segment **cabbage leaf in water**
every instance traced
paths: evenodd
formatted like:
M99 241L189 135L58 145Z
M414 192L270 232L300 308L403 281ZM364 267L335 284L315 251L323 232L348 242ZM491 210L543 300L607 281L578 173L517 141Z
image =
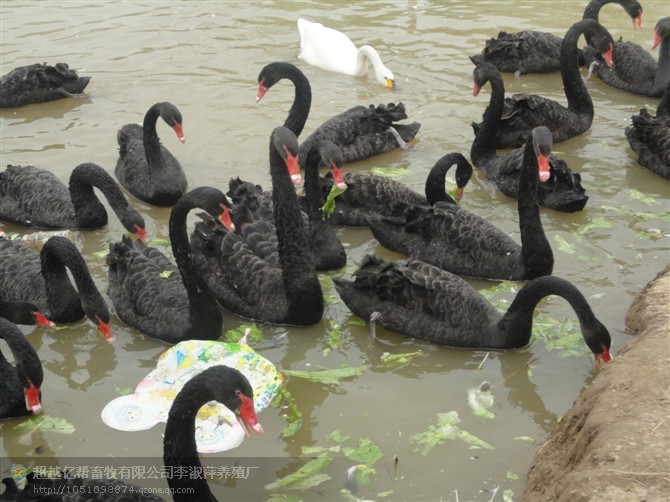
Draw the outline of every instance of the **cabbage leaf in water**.
M18 424L13 429L15 430L28 433L32 433L38 429L42 432L51 432L63 434L73 434L76 430L75 426L63 418L51 416L46 414L41 414L39 415L34 415Z
M459 428L457 424L460 423L460 419L456 411L451 411L447 413L438 413L438 425L430 425L428 431L416 434L412 436L411 441L419 446L413 451L426 456L436 446L442 444L448 440L460 439L470 444L470 448L479 449L495 449L492 445Z
M326 384L339 384L341 379L353 377L361 375L365 371L366 367L353 367L344 365L337 369L332 369L312 371L288 370L282 370L282 373L287 376L291 376L308 380L312 382Z

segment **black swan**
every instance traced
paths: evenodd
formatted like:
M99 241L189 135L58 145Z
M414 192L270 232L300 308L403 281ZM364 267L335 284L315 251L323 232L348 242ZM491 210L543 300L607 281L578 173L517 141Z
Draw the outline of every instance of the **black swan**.
M38 355L26 337L14 323L0 317L0 338L4 339L13 355L16 366L11 365L0 352L0 419L21 417L32 413L39 414L42 410L40 388L43 381L43 372L41 362Z
M95 195L94 188L98 188L104 195L126 229L142 238L146 236L145 223L141 215L130 205L115 181L104 169L94 163L86 163L77 166L71 173L68 187L49 171L32 166L25 167L8 165L6 170L0 173L0 219L19 225L42 228L60 228L91 229L106 226L108 222L108 216L104 206Z
M484 171L488 179L494 182L503 193L511 197L518 197L519 172L522 164L523 150L518 149L499 156L496 152L494 138L504 105L504 85L500 72L490 63L482 63L473 70L474 88L473 93L476 97L487 81L491 83L492 92L489 105L484 114L484 119L471 148L471 157L473 164ZM550 177L538 186L538 201L540 205L556 210L566 212L581 211L589 199L581 185L581 176L577 173L573 173L564 161L552 154L549 161Z
M243 225L240 234L229 232L217 232L209 232L210 243L209 252L204 253L205 260L195 260L203 265L199 273L206 279L218 302L229 311L248 318L271 323L295 325L311 325L320 321L324 311L324 301L320 283L314 265L305 227L302 221L300 205L289 172L289 164L296 170L298 161L298 144L295 136L287 127L277 127L272 133L270 144L270 164L272 187L274 226L264 219ZM269 252L271 259L265 259Z
M307 227L307 236L310 249L313 255L316 270L331 270L340 268L346 265L346 253L333 227L333 222L322 210L328 193L322 194L321 187L322 179L319 175L319 165L323 164L330 169L329 175L339 189L343 189L345 185L342 178L342 157L340 149L330 141L324 141L308 150L305 162L304 196L300 198L302 205L302 221ZM272 191L265 191L258 185L243 181L239 177L230 180L228 195L233 202L233 222L239 234L245 222L251 222L261 219L273 222ZM295 184L301 178L297 164L290 173ZM201 232L196 232L195 236L205 230L201 227Z
M495 136L495 147L500 148L514 148L523 145L532 128L543 125L552 131L554 143L558 143L587 131L591 126L594 114L593 103L580 72L577 43L582 33L588 34L592 44L602 53L607 64L611 66L614 41L608 31L594 20L580 20L568 30L561 44L561 75L565 94L568 103L567 107L553 100L534 94L515 94L505 99L503 112ZM472 124L476 135L483 124Z
M375 215L390 216L397 204L433 206L437 202L457 203L446 193L445 180L447 172L453 165L457 165L456 176L457 190L455 196L460 202L465 187L469 181L472 174L472 167L462 154L456 153L449 153L440 158L430 171L425 184L425 195L416 192L404 184L385 176L381 176L368 173L346 173L342 178L348 189L335 198L335 208L331 216L332 224L353 227L369 227L368 216ZM332 188L333 178L327 175L322 184L322 189L326 195Z
M72 323L86 316L96 325L106 340L113 341L110 325L110 316L106 303L96 286L81 254L69 239L58 236L53 236L47 240L40 252L8 239L0 237L0 298L6 301L28 302L36 306L42 314L55 323ZM68 269L75 283L76 289L69 280Z
M613 54L614 66L610 68L603 65L599 56L595 51L585 48L584 53L587 65L592 66L592 72L607 84L616 88L633 93L650 97L660 97L670 81L670 17L664 17L658 21L655 27L655 38L653 44L654 49L660 44L658 63L643 47L631 42L616 42Z
M156 124L159 116L173 129L182 144L185 140L182 128L182 116L176 106L167 102L155 103L147 112L142 126L135 124L127 124L118 131L119 157L115 170L115 174L119 181L129 192L142 201L158 206L172 206L187 191L187 182L183 169L175 157L161 144L156 131Z
M319 23L311 22L304 19L298 19L297 24L300 36L301 51L298 57L308 64L327 70L353 76L366 76L368 72L368 61L372 64L377 82L389 89L396 89L394 74L384 65L378 53L373 47L366 45L357 48L347 35L339 31L326 27Z
M367 320L373 319L386 329L411 337L446 346L477 349L513 349L525 347L530 342L535 307L542 298L551 295L561 296L569 302L578 318L584 340L596 358L606 363L611 359L610 353L611 339L608 330L595 316L584 297L574 285L564 279L553 276L543 276L530 281L521 288L506 313L502 314L462 278L422 261L410 259L405 263L391 263L367 254L352 280L341 278L334 279L337 290L344 302L355 315Z
M341 149L344 163L347 164L363 160L375 155L387 152L399 147L406 148L406 144L415 137L420 127L418 122L406 125L396 123L407 118L403 103L384 105L356 106L326 121L301 143L300 150L303 155L316 144L324 140L330 140ZM284 78L289 80L295 85L295 98L284 125L297 136L303 131L311 106L311 87L307 78L298 68L289 63L275 62L267 65L262 69L258 77L259 88L256 100L259 101L271 87Z
M632 116L632 124L626 127L625 134L630 146L638 155L637 162L657 174L670 180L670 83L669 83L657 108L655 117L652 117L646 109L641 109L639 115Z
M247 378L237 370L223 365L207 368L189 380L177 395L169 413L163 441L163 461L169 472L202 473L203 468L198 456L195 439L195 418L199 410L210 401L218 401L234 413L248 436L252 430L259 434L264 433L254 410L253 391ZM48 501L72 501L72 494L77 494L76 501L124 501L157 502L165 500L134 485L132 490L122 489L129 486L117 479L90 479L80 478L64 473L60 478L36 477L32 473L28 475L28 486L23 490L19 490L12 478L2 479L7 488L2 497L14 496L16 500L41 500L40 494L49 493ZM181 475L166 476L174 502L199 502L216 501L204 475Z
M28 325L37 325L45 327L53 327L56 325L43 315L33 303L22 301L13 301L0 299L0 317L8 320L15 324Z
M117 314L125 323L150 337L171 344L190 339L215 340L221 336L222 322L221 313L206 284L197 274L187 233L186 220L190 209L201 208L216 217L228 213L228 202L224 194L217 189L208 187L199 187L185 194L172 209L169 221L169 235L176 266L157 248L145 246L141 241L132 242L128 237L123 237L122 242L110 244L107 259L109 267L109 294Z
M486 279L519 280L531 279L552 273L554 261L552 250L543 230L537 199L537 187L539 175L547 170L552 146L551 134L546 127L535 128L523 151L523 160L519 175L518 206L521 245L517 244L508 234L482 218L452 204L439 203L433 207L421 206L408 206L402 216L388 217L376 215L369 218L372 233L382 245L392 250L432 264L455 274Z
M562 38L546 32L528 30L512 33L501 31L496 38L489 39L481 53L470 58L475 65L484 62L490 63L497 67L501 72L514 72L517 77L522 74L535 73L555 72L561 70L560 57L560 50ZM634 28L642 28L642 6L635 0L591 0L585 9L582 19L591 19L598 22L600 9L608 3L616 3L622 6L633 21Z
M2 77L0 83L0 108L16 107L34 103L39 103L75 96L82 93L88 84L91 77L79 77L76 71L70 69L66 63L58 63L54 66L39 63L33 65L18 67Z

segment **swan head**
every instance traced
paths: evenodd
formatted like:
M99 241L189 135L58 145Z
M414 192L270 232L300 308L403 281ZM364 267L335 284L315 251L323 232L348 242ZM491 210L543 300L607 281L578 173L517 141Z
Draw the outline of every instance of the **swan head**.
M168 102L164 102L156 105L159 110L160 116L165 122L169 126L174 130L180 142L185 143L185 138L182 125L183 120L180 112L176 106Z
M553 141L552 133L549 129L543 126L540 126L533 129L531 137L535 154L537 159L538 167L538 175L541 182L545 182L548 181L551 175L550 168L550 158Z
M386 87L392 91L398 90L393 73L387 68L382 64L378 71L376 68L375 74L378 82Z
M655 27L655 34L653 43L652 48L654 49L660 45L663 39L670 35L670 17L660 18Z

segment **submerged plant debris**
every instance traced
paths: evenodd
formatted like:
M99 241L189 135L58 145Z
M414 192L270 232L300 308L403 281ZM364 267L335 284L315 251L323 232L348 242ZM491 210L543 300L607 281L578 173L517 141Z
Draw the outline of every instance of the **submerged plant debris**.
M487 382L483 382L480 386L473 388L467 389L468 399L468 403L474 415L486 419L490 419L495 418L496 414L489 410L494 405L494 397L491 391L491 385Z
M337 369L331 369L311 371L299 370L282 370L282 373L287 376L291 376L304 379L312 382L326 384L339 384L341 379L355 377L360 375L365 371L366 367L355 367L344 365Z

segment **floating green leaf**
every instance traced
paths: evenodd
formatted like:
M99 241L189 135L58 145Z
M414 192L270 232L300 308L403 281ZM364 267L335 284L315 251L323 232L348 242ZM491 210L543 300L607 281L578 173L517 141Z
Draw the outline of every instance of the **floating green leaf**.
M503 502L513 502L513 498L514 494L513 490L509 489L507 489L503 491Z
M341 449L340 445L336 445L331 447L309 446L302 446L301 451L302 455L308 456L319 455L325 453L340 453Z
M510 480L514 481L519 479L519 475L518 475L513 472L509 470L506 473L506 478Z
M350 475L357 484L361 486L369 484L372 480L372 478L376 473L375 469L365 464L358 464L352 468L352 469L349 473Z
M594 229L608 229L612 228L612 224L606 219L602 217L597 217L592 219L589 223L583 225L578 228L576 233L579 235L586 235Z
M495 414L488 409L494 405L494 397L490 390L490 385L488 382L484 382L478 387L468 389L467 393L468 395L468 404L475 415L487 419L495 418Z
M658 204L659 202L655 199L637 190L633 189L628 189L628 194L630 198L634 200L638 200L648 205Z
M170 241L165 239L154 239L146 243L149 246L170 246Z
M341 443L346 441L350 439L351 436L347 435L346 436L342 435L341 431L339 429L334 431L328 436L330 440L331 440L337 443Z
M223 335L226 340L235 343L239 342L244 336L248 329L249 333L247 337L247 342L250 344L260 342L264 340L263 331L254 324L243 324L228 330Z
M50 432L64 434L73 434L76 430L75 426L63 418L50 416L45 414L41 414L39 415L34 415L27 419L16 425L13 429L22 432L32 433L38 429L43 432Z
M115 386L115 389L118 394L122 396L125 395L127 395L133 393L133 389L129 387L123 388L118 387L120 386Z
M391 178L400 178L408 176L411 171L407 168L374 167L369 171L373 174L380 176L385 176Z
M174 270L164 270L158 275L162 278L167 278L174 274Z
M330 319L329 324L329 328L327 333L328 337L328 351L338 348L341 342L342 334L342 327L336 322Z
M359 439L357 447L349 447L343 448L344 455L351 461L372 466L383 456L381 449L368 438L363 437Z
M348 187L345 185L343 189L338 188L336 184L332 183L331 189L321 210L325 216L330 217L335 208L335 198L344 192Z
M416 434L412 436L411 441L418 444L419 448L413 450L425 456L437 445L442 444L446 441L458 438L470 444L472 448L495 449L490 444L459 428L457 424L460 423L460 419L456 411L451 411L447 413L438 413L438 426L430 425L428 431Z
M558 244L558 250L564 253L568 254L572 254L576 252L575 245L568 242L560 235L554 235L554 239Z
M470 445L470 449L495 449L493 446L464 430L458 430L458 437Z
M347 322L347 324L358 326L365 327L367 324L365 320L357 316L353 315L351 315Z
M107 250L104 250L92 253L93 256L99 259L104 258L109 254L109 250L105 249Z
M583 262L600 262L603 260L602 259L597 257L585 255L579 255L577 259Z
M422 351L415 352L396 354L392 354L385 352L381 355L380 359L382 363L387 366L399 366L408 364L416 357L424 355Z
M303 490L311 488L331 479L329 475L319 472L331 463L332 459L325 453L322 454L308 462L296 471L265 486L266 490L273 490L280 488Z
M271 494L269 498L265 502L303 502L302 498L295 494Z
M386 490L388 491L381 492L376 495L380 498L385 498L393 494L394 492L394 490Z
M517 436L512 439L516 440L530 442L534 442L535 440L535 438L531 436Z
M353 367L345 365L337 369L332 369L312 371L288 370L281 370L284 375L305 379L313 382L325 384L339 384L340 379L353 377L361 375L365 371L365 367Z
M288 390L285 385L282 385L272 401L270 406L277 408L281 406L286 406L290 413L284 414L281 417L287 422L287 426L281 431L281 436L285 438L293 435L300 430L303 424L303 419L302 414L298 408L295 400L292 395Z

